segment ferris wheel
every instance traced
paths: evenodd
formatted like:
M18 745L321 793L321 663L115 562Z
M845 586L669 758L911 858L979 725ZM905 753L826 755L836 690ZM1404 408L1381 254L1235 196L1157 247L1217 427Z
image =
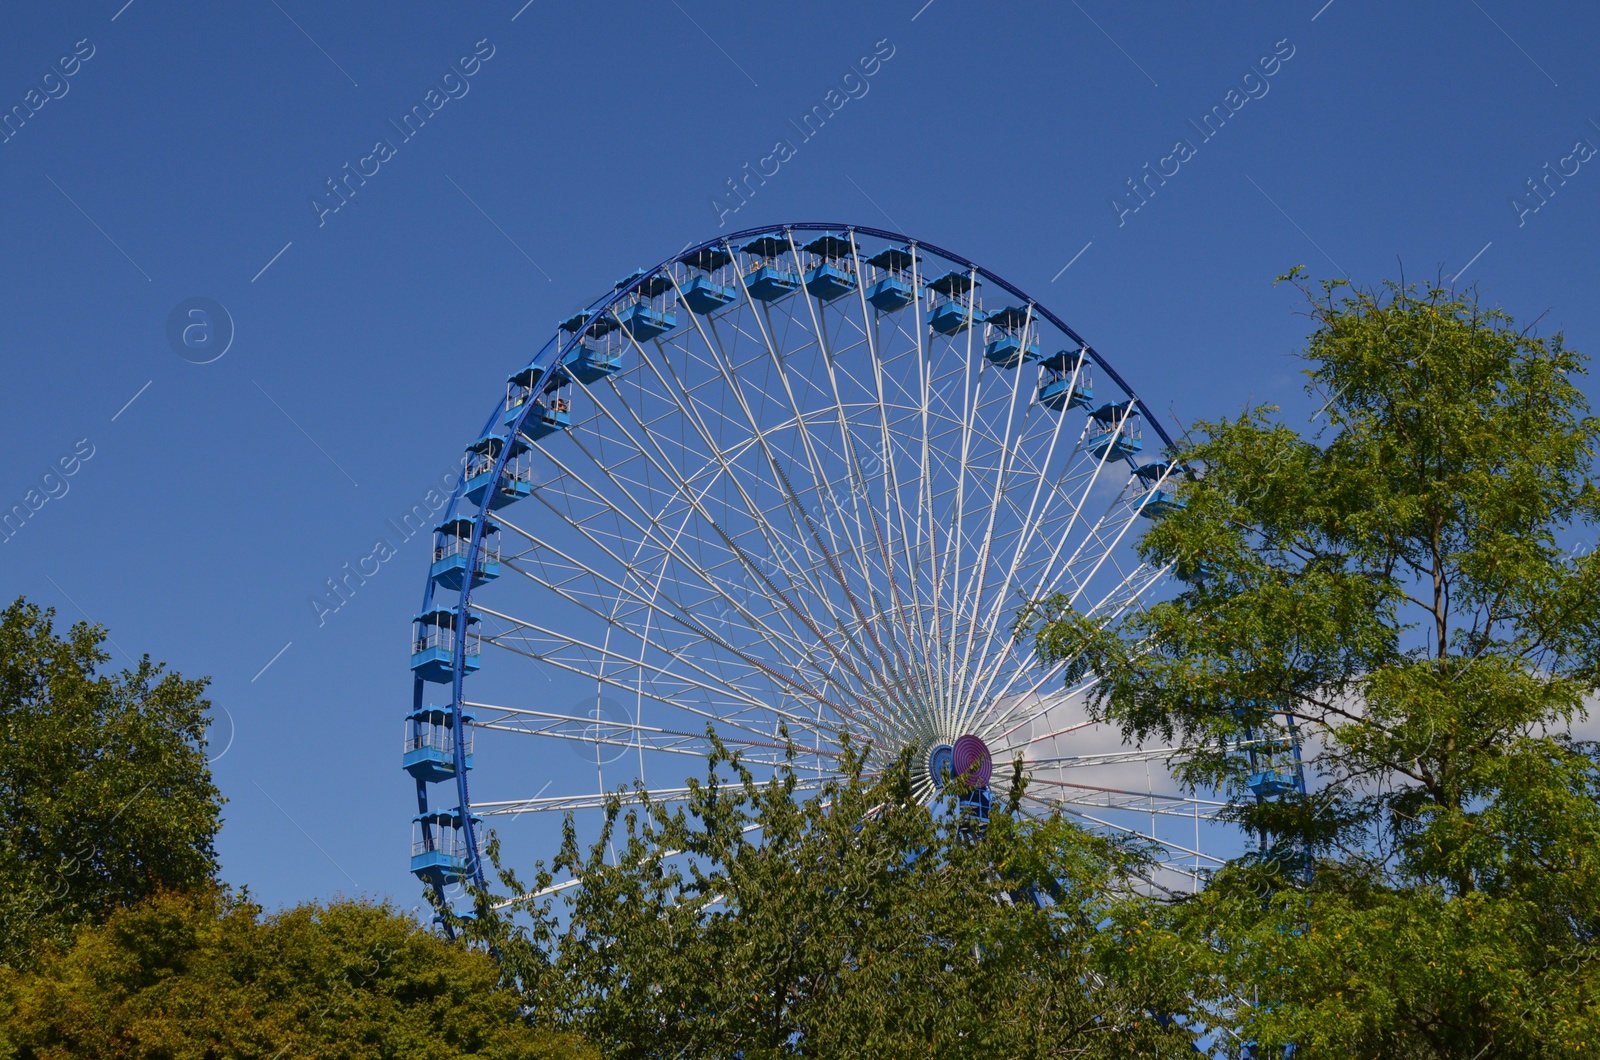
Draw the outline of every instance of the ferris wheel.
M485 877L478 858L485 828L531 814L597 812L621 785L642 784L656 801L682 798L711 730L752 769L777 768L791 749L802 792L838 776L846 736L878 771L910 749L917 798L932 803L952 773L976 780L967 809L987 812L989 777L1024 761L1027 812L1065 812L1092 826L1153 839L1169 870L1194 877L1226 856L1208 848L1222 800L1183 794L1167 772L1180 747L1128 747L1085 714L1092 675L1069 685L1062 664L1042 665L1011 627L1023 602L1061 592L1084 615L1116 617L1155 593L1166 572L1143 564L1134 548L1142 526L1174 509L1165 430L1109 363L1062 321L1014 286L965 258L891 231L798 222L717 237L631 275L558 326L533 359L512 373L480 435L466 447L462 483L439 527L421 612L415 616L404 766L417 783L411 870L434 885ZM564 745L592 764L550 793L552 752Z

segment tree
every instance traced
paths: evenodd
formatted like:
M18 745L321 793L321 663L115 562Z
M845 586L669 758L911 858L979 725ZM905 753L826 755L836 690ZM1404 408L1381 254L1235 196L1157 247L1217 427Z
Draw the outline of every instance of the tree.
M291 909L266 918L244 897L210 890L185 894L166 892L113 913L105 925L81 929L71 950L48 955L32 974L0 971L0 1058L117 1057L132 1060L224 1060L228 1058L286 1058L473 1057L485 1060L580 1060L595 1053L573 1038L533 1030L521 1019L519 995L498 986L498 971L490 958L453 945L388 906L349 901Z
M1600 558L1579 544L1593 543L1600 500L1591 478L1599 428L1577 386L1587 361L1561 341L1517 330L1508 314L1438 286L1391 285L1359 292L1336 280L1311 290L1295 273L1316 325L1306 353L1310 391L1325 397L1326 428L1308 437L1266 407L1196 428L1196 439L1173 455L1187 474L1177 493L1186 506L1158 521L1140 545L1147 560L1175 571L1180 591L1143 612L1105 625L1082 618L1058 597L1024 615L1044 656L1099 675L1093 710L1132 738L1179 738L1195 750L1184 779L1232 792L1234 816L1275 851L1228 866L1200 896L1171 907L1133 953L1135 960L1178 964L1192 976L1190 1018L1228 1029L1237 1048L1297 1046L1295 1056L1593 1056L1600 1052L1600 775L1595 748L1567 734L1600 684ZM1305 743L1313 793L1259 801L1245 791L1243 741L1270 748L1294 727ZM1316 860L1312 876L1280 872L1296 850Z
M131 904L163 888L206 887L215 872L214 842L222 799L212 783L205 756L208 701L202 697L205 680L187 680L144 657L136 667L109 676L98 671L108 659L103 628L75 623L64 639L53 632L53 614L19 598L0 614L0 878L0 963L26 964L42 946L65 943L76 925L100 921L119 905Z
M951 806L934 813L912 800L907 762L868 780L854 752L844 761L844 776L803 801L792 766L762 782L716 744L704 781L691 780L686 806L612 800L600 835L585 853L570 826L555 871L570 870L578 884L558 917L549 898L517 901L518 924L480 892L474 917L455 921L462 932L497 951L509 978L528 992L540 1022L579 1029L612 1057L1188 1056L1188 1037L1155 1017L1166 1003L1164 979L1137 968L1132 979L1111 978L1101 952L1107 911L1146 865L1141 851L1054 820L1033 823L1000 806L984 828ZM516 896L530 892L513 873L501 871L501 882ZM550 888L553 874L541 869L532 891Z

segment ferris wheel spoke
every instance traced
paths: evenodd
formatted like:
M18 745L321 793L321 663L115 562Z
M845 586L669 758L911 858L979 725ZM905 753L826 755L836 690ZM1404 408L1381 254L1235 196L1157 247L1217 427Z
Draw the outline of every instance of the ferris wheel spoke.
M1031 671L1027 668L1037 662L1035 650L1030 644L1020 652L1005 684L995 691L994 683L1003 673L998 663L988 677L978 701L988 703L987 714L1010 695L1015 684L1021 679L1025 686L1018 695L1019 699L1034 695L1047 683L1064 670L1070 659L1057 660L1052 666ZM1088 616L1099 616L1112 621L1140 601L1145 593L1165 575L1169 567L1151 568L1140 566L1126 576L1096 604L1082 613ZM1014 706L1010 711L994 716L996 725L1009 725L1010 715L1019 709Z
M592 579L610 585L616 593L611 602L619 606L627 598L648 609L661 609L678 625L713 643L721 642L679 599L662 594L658 588L649 595L629 588L502 517L502 525L525 538L536 548L552 552ZM775 646L787 645L795 651L795 660L809 660L813 672L821 674L824 669L805 647L806 641L791 628L787 637L767 625L725 587L722 581L696 564L671 542L659 536L664 529L652 518L649 536L658 542L669 557L696 575L697 583L717 594L724 604L747 622L751 629L761 632ZM615 569L637 576L636 564L629 563L581 528L576 528L613 562ZM514 571L568 597L564 589L526 569L511 558L506 562ZM608 630L616 626L616 611L607 614L581 600L573 599L575 603L606 621ZM854 691L830 678L829 682L843 695L854 696Z
M652 684L649 699L712 720L729 720L727 715L713 714L680 697L684 689L694 689L716 698L724 698L745 709L772 714L795 726L809 730L816 724L811 718L792 713L697 664L683 649L666 653L669 659L701 677L628 656L609 648L554 631L525 620L480 606L476 610L511 624L512 630L482 639L497 646L631 693L643 693L642 677L648 673L674 691L656 690ZM752 670L770 679L803 703L820 703L844 717L852 714L800 684L797 680L758 662L752 662ZM637 671L642 681L637 685L596 671L593 660L601 660L623 672ZM552 649L570 648L582 654L578 660L570 659ZM525 637L513 637L513 633L524 630L544 639L533 643ZM750 728L764 737L771 732ZM553 646L539 651L538 644Z
M740 477L728 462L709 429L697 415L696 426L713 458L720 463L728 480L738 489L748 514L753 517L761 529L770 548L782 543L783 534L767 520L767 510L761 508L744 488ZM719 347L702 331L703 336L729 391L739 399L752 433L752 439L775 474L782 476L781 466L767 441L767 433L758 426L741 391L727 367L727 357L719 355ZM838 626L838 615L827 594L817 583L804 579L806 585L818 599L827 604L826 610L834 624ZM655 369L661 382L670 388L667 377L672 375L681 393L687 394L687 388L675 376L670 364L665 364L666 375ZM804 506L791 491L787 497L791 512L805 516ZM781 548L790 561L785 571L805 570L785 544ZM797 417L795 423L798 431L804 433L804 417Z
M657 511L642 503L624 483L606 469L599 457L584 446L582 440L575 438L574 443L591 461L600 476L611 482L620 497L624 497L645 522L641 523L612 506L615 515L626 520L639 536L638 541L650 541L666 555L692 572L709 588L718 594L734 612L740 614L752 627L771 633L776 642L793 647L813 643L795 628L785 611L775 612L788 630L787 635L781 635L755 617L748 607L748 599L738 600L729 590L729 586L676 544L679 534L664 525ZM594 486L589 476L578 474L552 455L551 459L571 481L580 483L600 502L606 499ZM727 555L738 562L748 577L751 571L749 556L730 548ZM571 522L541 494L541 501L554 510L558 518ZM809 656L809 650L803 648L798 652L801 658ZM516 529L524 536L536 540L524 530Z
M556 739L580 744L686 755L703 759L712 746L704 732L695 733L589 715L576 715L476 702L463 704L487 714L472 723L474 728ZM725 748L739 754L742 761L775 767L787 760L790 745L771 739L764 740L719 734L718 738ZM827 762L829 769L842 753L832 748L813 749L794 743L794 759L802 762L809 758Z
M960 676L957 643L960 636L962 556L965 547L967 486L973 440L977 430L975 423L983 376L981 362L974 363L972 343L975 331L976 293L978 282L976 269L969 271L970 290L965 337L966 350L960 360L959 376L962 386L962 404L960 412L960 448L957 463L953 518L945 536L947 554L940 560L941 581L948 580L950 592L949 618L950 626L945 664L947 685L954 701L959 702Z
M1011 590L1019 574L1024 557L1030 555L1036 538L1047 525L1052 499L1063 491L1060 487L1072 469L1070 456L1060 475L1052 481L1049 471L1066 422L1065 415L1058 414L1050 418L1051 426L1044 454L1037 464L1026 514L1020 520L1021 530L1005 575L995 594L992 606L982 620L988 628L994 628L1000 620L1001 611L1012 598ZM1069 391L1075 391L1085 358L1081 357L1068 382ZM975 669L982 673L987 669L988 657L980 657ZM1060 534L1065 538L1074 528L1070 521Z
M1143 815L1173 816L1192 821L1196 816L1203 821L1211 821L1227 807L1227 803L1077 783L1034 776L1029 783L1045 785L1053 789L1051 793L1040 797L1061 806L1074 806L1131 812Z
M855 445L855 435L849 424L835 369L835 354L828 347L825 327L814 301L808 297L804 299L810 314L818 348L818 353L829 382L841 445L850 485L851 506L857 516L855 537L849 533L848 520L844 520L843 535L852 548L864 585L864 590L871 598L877 598L872 586L872 568L864 549L864 534L860 523L857 483L862 477L860 460ZM852 609L871 640L878 657L892 667L893 659L878 637L876 624L868 619L835 558L830 554L826 558L837 577ZM792 229L788 234L791 250L797 265L801 264ZM822 540L813 527L813 535L820 548ZM874 669L875 676L887 682L886 678ZM830 529L830 539L832 519L828 518L826 522ZM813 523L807 512L808 525Z
M1073 607L1084 594L1134 523L1137 509L1121 496L1093 527L1073 559L1084 559L1083 563L1065 565L1045 593L1054 592L1064 579L1069 582L1068 605Z
M881 454L879 458L885 519L880 521L877 511L868 512L878 550L882 557L899 636L894 641L903 671L912 677L925 699L931 694L929 676L922 662L914 663L905 657L905 649L910 648L915 659L926 660L926 653L916 648L925 638L919 610L909 610L901 592L891 540L898 522L902 554L907 577L914 576L916 565L910 553L910 536L906 527L894 440L890 430L889 404L885 397L884 357L879 340L879 319L868 306L865 283L858 281L857 292L872 373L871 393L877 404ZM851 232L851 246L858 276L866 276L855 235ZM913 291L916 287L916 267L913 259ZM920 314L920 298L916 303L918 318Z
M629 636L639 642L641 651L654 650L660 653L690 658L687 652L699 643L719 648L746 663L752 673L761 667L759 662L752 661L675 603L659 604L660 600L671 601L671 597L658 590L649 597L617 585L619 594L612 602L617 605L631 599L646 618L644 630L623 626L617 609L607 612L569 591L562 585L537 575L509 558L504 563L512 570L607 623L607 638L626 630ZM669 617L690 639L669 644L649 636L649 624L653 616ZM851 697L856 694L846 686L830 680L837 690ZM605 577L587 566L581 570L599 579ZM729 661L718 654L714 659L723 666ZM826 677L820 669L813 669L813 673Z
M659 460L656 465L666 477L674 480L681 499L689 503L706 526L721 539L730 552L740 559L746 571L767 588L805 626L827 651L861 682L862 687L870 689L871 684L863 679L853 664L846 660L844 652L831 639L826 636L807 610L800 607L792 595L775 584L765 571L703 505L685 480L672 469L665 455L655 446ZM654 442L643 420L625 400L619 400L619 404L628 409L636 422L650 439ZM752 504L753 511L748 513L760 520L759 508Z
M813 543L819 550L858 620L866 625L866 617L850 588L848 580L833 553L824 542L804 503L790 481L778 456L768 443L766 433L760 429L743 389L726 367L728 358L716 355L728 389L735 397L757 441L764 459L776 480L797 524L803 523ZM808 419L801 411L788 384L782 360L769 345L775 371L783 378L796 431L805 442L815 490L820 500L825 482L831 496L832 486L820 469L807 425ZM870 657L847 661L841 652L839 658L863 684L874 684L888 692L893 686L873 664ZM766 524L763 511L751 500L746 504L761 523ZM721 349L702 329L702 337L715 356ZM841 628L837 611L830 603L826 609L836 628ZM859 669L860 662L865 662L873 675L869 683ZM857 549L864 572L868 565ZM826 601L827 595L818 589L817 596ZM768 533L769 538L780 535Z
M624 806L641 804L646 798L653 804L669 804L686 801L693 796L694 790L688 787L673 788L623 789L607 794L590 794L477 802L472 803L473 814L484 817L517 816L528 813L554 813L561 814L606 808L614 801ZM833 778L818 779L797 779L794 790L804 793L822 790Z
M1046 811L1059 810L1104 829L1135 837L1160 846L1182 858L1193 858L1206 861L1218 867L1226 863L1223 859L1164 837L1151 835L1138 829L1115 823L1090 813L1079 804L1065 803L1024 792L1023 799ZM1193 820L1192 814L1174 814L1182 819Z
M1139 748L1127 751L1094 754L1033 758L1029 759L1030 764L1037 768L1061 769L1082 768L1137 762L1172 762L1184 759L1193 754L1193 749L1182 747L1162 747L1158 748Z
M982 541L975 559L971 584L965 596L970 599L970 616L966 643L959 672L958 699L970 690L975 675L972 668L974 644L980 627L979 616L988 573L996 526L1006 489L1020 446L1013 446L1013 429L1017 422L1017 399L1020 389L1021 371L1013 371L1009 398L1006 405L1005 426L999 449L999 470L991 485L991 503ZM996 628L987 626L980 661L988 656L990 649L998 638ZM1030 303L1025 313L1022 333L1025 341L1031 330L1033 307ZM958 614L966 614L969 609L965 604L958 608Z

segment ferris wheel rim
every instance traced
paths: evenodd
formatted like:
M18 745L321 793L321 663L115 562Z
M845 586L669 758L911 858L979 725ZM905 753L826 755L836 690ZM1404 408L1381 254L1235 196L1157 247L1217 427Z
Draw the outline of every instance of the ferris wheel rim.
M782 233L792 241L794 232L844 232L853 240L856 234L905 245L915 254L919 249L937 256L1023 301L1028 309L1078 345L1080 349L1128 398L1125 416L1140 414L1169 449L1174 445L1164 425L1106 358L1055 313L1012 283L971 259L902 233L868 226L809 221L757 226L730 232L687 246L650 268L640 271L590 303L583 311L585 320L563 341L560 328L527 363L543 372L541 393L548 391L553 369L584 342L595 322L610 313L613 324L620 323L614 310L636 294L641 285L702 250L721 247L733 255L736 241ZM473 525L455 611L461 628L454 640L450 679L452 719L458 733L463 733L468 622L480 608L474 608L472 593L479 583L476 567L487 524L496 517L486 502L471 517ZM457 812L464 818L468 871L478 886L487 883L466 767L455 769ZM485 496L497 495L513 445L506 444L492 460ZM505 438L516 440L535 403L528 399L514 419L504 419ZM464 474L450 500L445 519L457 519L467 490ZM498 400L479 438L493 433L502 415ZM414 711L420 710L426 682L418 675L414 680ZM435 584L430 576L424 596L424 611L433 606ZM427 811L426 787L419 779L419 810ZM746 289L746 300L754 304Z

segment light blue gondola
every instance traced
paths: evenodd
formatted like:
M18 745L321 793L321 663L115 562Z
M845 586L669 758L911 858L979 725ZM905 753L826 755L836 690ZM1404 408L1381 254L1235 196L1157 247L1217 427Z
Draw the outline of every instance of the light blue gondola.
M455 777L458 761L463 769L471 769L473 761L473 741L470 726L474 716L463 712L463 739L457 740L454 728L454 714L450 707L428 706L407 715L402 767L415 779L428 782L438 782Z
M462 515L448 520L435 527L434 559L430 572L434 584L458 592L464 586L467 567L467 554L474 525L474 518ZM500 573L498 534L500 526L492 520L485 520L484 534L480 543L473 580L476 585L494 580Z

